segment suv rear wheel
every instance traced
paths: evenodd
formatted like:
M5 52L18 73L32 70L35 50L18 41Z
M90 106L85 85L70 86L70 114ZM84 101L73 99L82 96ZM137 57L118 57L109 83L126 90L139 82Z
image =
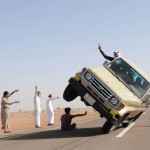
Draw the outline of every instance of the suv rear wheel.
M67 102L69 102L75 99L78 95L77 91L72 87L73 86L69 84L66 88L64 92L63 97Z
M123 121L122 125L123 127L127 127L133 122L137 120L143 112L140 112L138 115L130 119L126 119L128 120Z

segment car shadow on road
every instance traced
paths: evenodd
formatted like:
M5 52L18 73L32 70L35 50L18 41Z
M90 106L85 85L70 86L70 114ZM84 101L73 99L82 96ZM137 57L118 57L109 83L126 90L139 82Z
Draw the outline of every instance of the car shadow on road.
M50 139L65 138L69 138L84 137L88 137L100 135L103 135L102 131L100 127L96 127L94 128L81 128L76 130L68 131L54 130L44 131L37 133L32 133L27 135L23 135L9 139L7 140L30 140L45 139Z

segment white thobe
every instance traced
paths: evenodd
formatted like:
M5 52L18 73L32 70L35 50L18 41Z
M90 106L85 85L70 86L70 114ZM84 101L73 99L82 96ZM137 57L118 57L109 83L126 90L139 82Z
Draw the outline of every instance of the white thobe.
M34 121L35 125L40 126L41 122L40 122L41 108L41 101L39 96L36 96L34 99Z
M58 98L51 98L46 101L46 105L48 116L48 124L54 124L54 112L52 104L53 99L54 100Z

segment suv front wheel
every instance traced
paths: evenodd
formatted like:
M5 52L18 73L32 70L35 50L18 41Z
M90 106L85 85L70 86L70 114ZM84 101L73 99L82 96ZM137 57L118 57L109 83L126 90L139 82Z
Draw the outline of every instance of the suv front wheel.
M66 88L64 92L63 97L67 102L69 102L75 99L78 95L77 91L72 87L73 86L69 84Z

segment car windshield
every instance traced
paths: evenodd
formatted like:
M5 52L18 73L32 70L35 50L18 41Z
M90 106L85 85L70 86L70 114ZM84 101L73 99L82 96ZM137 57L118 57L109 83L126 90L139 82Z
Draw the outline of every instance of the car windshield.
M116 76L119 80L121 82L127 86L134 94L140 98L142 98L142 97L147 91L150 87L150 83L143 78L140 74L127 63L123 60L123 59L119 58L106 65L106 68Z

